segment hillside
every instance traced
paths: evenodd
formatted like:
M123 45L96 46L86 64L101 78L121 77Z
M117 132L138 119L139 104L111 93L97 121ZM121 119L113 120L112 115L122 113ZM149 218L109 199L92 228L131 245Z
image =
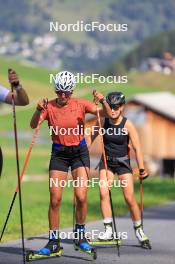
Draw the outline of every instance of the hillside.
M12 0L0 1L1 14L0 19L1 31L0 36L1 38L0 43L3 48L0 49L0 53L6 55L14 56L36 62L41 65L48 67L58 67L62 65L71 69L85 71L98 71L106 65L111 63L112 60L120 58L130 51L134 46L143 41L146 37L151 36L159 32L166 31L175 28L174 14L175 6L174 0L162 1L164 0L155 1L149 0L142 2L139 0L133 0L132 3L128 0L95 0L83 1L78 0L74 1L68 0L44 0L40 1L32 0L14 1ZM86 23L94 21L98 21L105 24L112 23L128 23L128 33L104 32L95 31L93 32L60 32L50 34L56 38L51 40L54 43L48 47L44 47L44 38L38 46L34 44L35 38L39 36L43 38L49 33L49 21L59 21L59 23L76 23L78 20L82 20ZM8 36L10 42L5 42L5 34L10 33ZM15 46L11 45L15 42Z
M117 89L122 91L129 97L136 93L148 92L166 90L175 93L175 85L174 87L175 79L175 75L166 76L159 73L151 72L142 73L138 72L133 73L129 73L128 78L128 83L124 84L112 84L106 83L102 84L98 83L93 84L79 83L75 91L75 96L82 97L92 100L92 92L94 88L100 91L106 95L110 91L116 90ZM7 79L7 72L8 68L14 68L17 72L23 85L27 91L29 95L30 99L30 106L20 109L25 112L26 109L33 107L39 99L46 97L50 99L55 96L54 92L53 85L49 83L49 77L50 73L54 74L55 72L39 67L30 65L5 58L0 57L0 84L9 87ZM3 107L7 107L4 104Z
M171 30L171 31L161 33L155 36L147 38L143 43L139 45L130 52L123 58L121 60L117 60L112 63L108 68L107 66L107 72L111 74L116 74L116 72L121 73L129 70L132 68L138 68L140 64L144 59L149 57L162 58L164 52L172 52L170 53L175 54L175 30Z

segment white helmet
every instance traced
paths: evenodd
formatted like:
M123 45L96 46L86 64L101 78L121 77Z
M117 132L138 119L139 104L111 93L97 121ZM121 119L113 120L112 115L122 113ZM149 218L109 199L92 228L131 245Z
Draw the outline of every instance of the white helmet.
M76 85L75 75L70 72L66 71L63 71L56 74L55 83L55 91L61 91L65 92L68 91L72 92L74 89Z

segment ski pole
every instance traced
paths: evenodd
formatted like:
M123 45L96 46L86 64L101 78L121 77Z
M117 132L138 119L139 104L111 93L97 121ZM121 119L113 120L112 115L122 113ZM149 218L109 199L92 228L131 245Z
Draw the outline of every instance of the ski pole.
M13 84L11 84L12 98L13 117L14 134L15 142L16 162L17 175L19 190L19 204L20 216L21 234L22 245L23 255L23 263L25 264L25 252L24 235L23 216L22 201L22 197L20 181L20 176L19 159L18 141L17 131L16 116L15 102L14 93L14 88ZM11 69L9 69L8 72L9 74L11 71Z
M72 220L73 226L73 234L74 232L75 223L76 213L76 203L75 192L73 189L73 222Z
M140 208L141 222L143 228L143 210L144 212L143 203L143 178L141 176L137 176L136 179L138 180L139 178L139 187L140 191L139 189L140 193L140 201L139 206Z
M1 177L3 165L3 155L1 147L0 148L0 179Z
M140 180L140 206L141 220L142 228L143 226L143 182L141 181L143 181L141 177Z
M33 136L32 141L30 145L29 150L26 157L21 173L20 178L20 182L19 181L15 191L10 207L7 215L6 220L3 227L0 238L0 242L1 241L7 225L8 221L9 218L15 201L18 191L20 188L20 183L21 181L22 182L25 170L28 163L29 158L35 141L40 127L41 121L42 123L42 119L41 117L38 123L38 125L35 130Z
M112 196L110 188L109 189L110 205L111 207L112 215L114 230L115 235L117 235L117 245L118 255L120 258L120 252L119 245L118 240L119 242L118 235L118 234L116 226L115 217L114 213L113 206ZM106 155L104 146L103 137L104 136L100 135L102 146L102 151L104 163L104 165L106 173L106 177L108 180L109 176L108 178L108 172L106 159ZM97 117L100 129L102 128L100 117L98 105L97 106Z

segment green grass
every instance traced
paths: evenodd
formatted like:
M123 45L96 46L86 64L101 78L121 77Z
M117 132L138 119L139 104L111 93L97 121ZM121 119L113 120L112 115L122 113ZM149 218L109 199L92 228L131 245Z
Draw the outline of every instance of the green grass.
M7 75L8 68L12 68L16 70L19 75L22 79L35 82L35 81L41 84L47 84L49 80L49 73L53 73L46 69L44 68L31 65L29 65L26 63L19 63L18 61L5 58L1 57L0 59L0 63L1 67L0 74L4 76L8 76Z
M47 217L49 200L48 183L47 181L43 182L24 182L22 185L23 200L24 218L25 236L30 236L48 232L48 221ZM156 205L162 204L175 199L175 183L170 180L150 179L144 182L144 208ZM60 228L67 227L72 225L72 199L73 195L72 188L66 187L63 192L63 199L61 209L61 219ZM88 195L88 208L87 221L101 220L99 193L97 186L96 188L89 188ZM3 241L19 238L20 230L19 219L18 198L16 202L10 218L6 232ZM14 181L5 188L1 188L1 197L2 197L0 205L1 206L0 223L4 222L13 193L14 189ZM125 204L122 193L120 188L113 188L112 192L115 214L117 211L117 215L122 215L128 212L127 206ZM139 200L139 187L137 181L135 188L136 199Z

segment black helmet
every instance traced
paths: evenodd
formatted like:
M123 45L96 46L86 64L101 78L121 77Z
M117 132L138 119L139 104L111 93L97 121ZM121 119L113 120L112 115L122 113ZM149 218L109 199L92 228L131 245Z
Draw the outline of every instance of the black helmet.
M125 104L125 97L123 93L119 92L113 92L109 93L106 97L106 100L108 104L109 104L111 108L115 108L124 104Z

